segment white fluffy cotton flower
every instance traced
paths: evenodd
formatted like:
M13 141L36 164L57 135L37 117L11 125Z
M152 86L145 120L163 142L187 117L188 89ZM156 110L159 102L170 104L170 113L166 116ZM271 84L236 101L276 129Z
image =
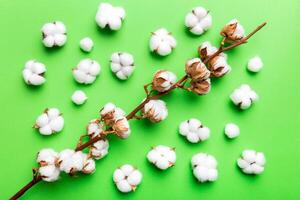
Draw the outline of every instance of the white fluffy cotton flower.
M160 70L155 73L152 83L152 88L153 90L157 90L159 92L164 92L170 89L176 82L177 77L176 76L173 72L165 70Z
M217 164L217 162L214 156L204 153L199 153L193 156L191 162L194 176L196 177L199 182L216 181L218 177Z
M149 119L152 122L156 123L161 121L165 119L168 115L168 111L165 102L161 100L151 100L145 104L143 109L142 111L145 117Z
M155 165L158 168L162 170L165 170L169 168L170 167L174 166L174 165L176 161L176 157L175 148L172 148L167 146L161 145L159 145L154 147L148 152L147 157L148 161Z
M42 32L43 42L44 46L49 47L62 46L66 43L67 37L66 29L65 25L61 22L60 21L56 21L51 23L46 23L42 28Z
M129 122L126 117L120 117L115 120L115 122L112 127L115 132L120 138L125 139L129 137L131 132L131 131L130 127Z
M244 173L249 174L261 174L264 170L264 166L266 162L264 154L261 152L257 152L254 150L244 150L242 153L241 159L240 157L237 161L237 163L238 165Z
M90 52L92 49L94 44L92 39L88 37L86 37L80 40L80 47L83 51L88 52Z
M95 162L92 158L88 158L84 160L83 164L82 173L86 174L90 174L94 172L96 170L96 166Z
M208 139L210 135L210 129L207 127L202 125L202 123L197 119L191 118L191 119L184 121L180 124L179 129L179 133L187 138L188 141L192 143L197 143Z
M233 103L242 109L247 109L251 106L252 102L256 101L258 100L258 96L255 91L252 90L249 85L245 84L243 84L238 88L234 90L230 97Z
M117 119L124 117L125 117L125 113L121 108L115 107L117 106L110 102L106 104L105 104L103 108L100 110L100 114L101 118L105 123L106 125L113 126L113 125Z
M248 63L247 67L249 71L254 72L258 72L262 69L263 65L263 63L260 57L258 56L256 56L252 58L248 61Z
M108 154L109 144L108 140L104 139L102 140L100 140L94 143L90 148L90 153L92 157L98 160L104 157Z
M72 95L71 100L72 98L72 100L75 104L80 105L84 104L87 99L87 98L86 94L82 91L80 90L76 90Z
M99 74L101 70L101 66L100 65L97 61L90 59L82 59L78 64L73 70L73 75L75 79L78 83L85 84L92 84L95 80L96 78Z
M135 190L142 180L142 174L139 170L128 164L126 164L120 167L115 170L113 176L113 180L117 187L119 191L124 192L122 193L127 193Z
M87 159L87 154L85 154L80 151L75 151L71 149L66 149L62 151L59 154L58 164L61 171L63 171L66 173L71 174L71 175L76 173L77 172L82 170L84 166L84 164Z
M43 181L49 182L53 182L59 179L60 172L59 168L58 168L54 165L45 165L47 166L43 166L39 168L39 173Z
M243 27L237 19L232 19L231 21L224 26L221 32L221 35L226 38L226 42L232 43L232 42L243 39L245 36L245 31Z
M34 128L39 129L39 132L43 135L50 135L54 133L60 132L63 128L64 124L64 120L60 111L56 108L49 108L51 109L46 109L43 114L42 114L38 117L34 126Z
M192 9L192 11L187 14L185 18L185 23L186 27L188 27L190 31L191 32L196 35L200 35L202 34L209 29L212 25L212 17L209 13L209 11L204 8L199 6Z
M44 77L45 71L46 73L46 68L44 64L39 62L35 60L30 60L28 61L27 61L23 70L22 73L24 81L29 85L35 85L35 86L43 84L46 80Z
M99 136L101 136L99 135L103 132L103 128L102 124L101 124L99 119L94 119L90 121L86 128L87 132L88 135L92 138Z
M228 123L227 125L226 123L225 130L225 134L228 138L232 139L238 137L240 134L240 130L238 126L236 124L232 123Z
M163 56L169 55L176 46L176 41L171 32L170 32L164 28L160 28L151 34L151 36L149 44L150 46L150 50L155 52L160 55Z
M135 67L134 64L134 59L132 55L128 53L124 52L116 52L111 55L111 64L110 64L112 72L120 79L123 80L125 80L129 78L133 72Z
M115 7L108 3L100 3L96 16L96 21L99 27L103 28L107 27L112 30L118 30L121 28L122 24L122 22L125 18L126 13L125 12L124 8L120 7Z
M58 158L58 153L52 149L48 148L44 149L43 149L38 152L37 157L37 164L38 162L40 166L53 165L55 165Z

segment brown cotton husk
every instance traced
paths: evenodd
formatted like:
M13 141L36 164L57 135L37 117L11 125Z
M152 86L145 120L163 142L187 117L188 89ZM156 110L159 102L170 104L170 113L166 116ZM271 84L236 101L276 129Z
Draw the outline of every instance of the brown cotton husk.
M211 83L209 77L208 79L200 81L192 81L189 88L187 89L190 91L199 95L203 95L208 93L210 91Z
M199 81L207 79L210 75L210 71L206 68L205 64L200 61L200 58L199 61L191 62L187 62L185 69L186 72L189 77L194 81Z
M156 72L154 76L152 84L153 90L155 90L159 92L163 92L165 91L165 87L162 87L162 84L166 81L168 81L162 77L159 76L164 72L166 72L166 70L160 70Z

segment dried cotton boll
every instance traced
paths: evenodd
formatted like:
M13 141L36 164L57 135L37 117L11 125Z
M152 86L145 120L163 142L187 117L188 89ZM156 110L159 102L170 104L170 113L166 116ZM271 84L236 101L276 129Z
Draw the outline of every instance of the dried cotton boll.
M204 95L210 92L211 86L211 82L209 78L205 80L196 81L192 81L190 84L190 87L186 89L189 91L193 91L192 92L198 95Z
M23 78L27 85L34 85L36 86L41 85L47 80L44 78L45 71L46 73L46 68L44 64L34 60L31 60L27 61L24 68L22 72Z
M115 120L115 122L112 127L115 132L120 138L124 139L128 138L131 132L130 128L129 123L126 117L122 117L120 118Z
M233 103L242 109L248 109L251 105L253 102L258 100L258 95L251 89L249 85L245 84L243 84L238 88L234 90L230 97Z
M164 70L160 70L156 72L153 79L152 86L153 90L155 90L159 92L163 92L169 90L176 82L177 77L176 76L173 72L168 71Z
M39 168L39 173L43 181L49 182L53 182L59 179L60 172L59 168L58 168L54 165L46 165L48 166L43 166Z
M170 167L174 166L174 165L176 161L176 157L175 148L171 148L167 146L159 145L154 147L148 152L147 157L148 161L155 165L158 168L162 170L165 170L169 168Z
M217 162L214 156L204 153L198 153L192 157L191 163L192 165L193 173L197 180L200 182L216 181L218 177L217 164Z
M108 154L109 144L108 140L104 139L103 139L101 140L100 140L94 143L90 148L90 152L91 156L97 160L98 160L104 157Z
M91 84L95 81L96 77L100 74L101 68L100 64L96 61L91 59L84 59L79 62L79 63L73 70L73 75L75 79L78 83L85 84Z
M95 161L93 159L89 158L89 159L84 160L82 171L84 174L89 174L94 173L96 169L95 166L96 168Z
M242 157L237 160L237 164L241 169L244 173L249 174L261 174L264 170L264 166L266 162L264 154L261 152L257 152L254 150L244 150L242 153Z
M152 122L156 123L161 121L165 119L168 115L168 111L165 102L161 100L151 100L147 103L146 103L142 111L144 116L150 120Z
M74 103L78 105L80 105L84 104L87 99L87 98L86 94L82 91L80 90L76 90L73 94L71 98Z
M217 47L214 46L208 41L204 42L198 47L198 53L201 59L204 60L211 56L218 51Z
M102 124L101 124L99 119L94 119L90 121L86 128L87 132L88 135L92 138L99 136L101 136L99 135L103 132L103 128Z
M229 124L226 124L225 129L225 133L227 137L233 139L231 138L235 138L239 136L240 135L240 131L239 127L235 124L231 123L227 123Z
M207 79L210 77L210 72L202 61L198 58L195 58L191 59L186 62L185 71L188 76L194 81L199 81Z
M37 157L37 164L38 162L40 166L53 165L55 165L58 158L58 153L56 152L52 149L46 148L48 149L43 149L38 152Z
M263 65L263 63L260 57L258 56L256 56L252 58L248 61L248 65L247 67L249 71L254 72L258 72L262 69Z
M125 117L125 113L122 109L117 107L112 103L108 103L104 105L104 106L100 111L100 115L102 120L104 121L106 125L111 126L115 123L116 119L118 119L124 117Z
M185 23L186 27L188 27L190 31L191 32L196 35L200 35L202 34L209 29L212 25L212 17L209 13L209 11L204 8L199 6L199 7L192 8L194 9L186 15L185 19Z
M71 175L75 174L77 171L81 171L82 170L84 166L84 162L87 158L87 155L83 153L80 151L74 152L74 150L69 149L65 149L59 154L59 158L58 163L60 170Z
M135 190L142 180L142 173L138 170L136 169L132 166L128 164L126 164L118 168L114 171L113 178L113 180L117 187L119 191L124 192L122 193L127 193Z
M121 28L122 24L122 22L125 18L125 10L121 7L115 7L108 3L100 3L95 19L97 23L100 28L105 28L107 27L112 30L118 30Z
M226 38L226 42L232 43L239 40L243 39L245 36L245 31L243 27L239 22L237 19L232 19L229 23L224 26L220 34L224 37Z
M51 109L46 109L43 114L42 114L38 117L34 126L34 128L39 129L40 134L45 135L51 135L51 134L60 132L63 128L64 124L64 120L60 111L56 108L49 108Z
M180 124L179 129L179 133L187 138L188 141L192 143L197 143L208 139L210 135L210 129L207 127L202 125L202 124L199 120L192 118L191 119L184 121Z
M164 28L160 28L151 34L150 43L149 41L150 49L153 52L155 52L160 55L163 56L169 55L176 46L177 44L175 39L171 33Z
M46 23L42 28L42 34L43 42L44 46L49 47L58 47L62 46L66 43L67 37L66 29L65 25L61 22L60 21L56 21L51 23Z
M111 69L114 74L120 79L123 80L125 80L129 78L133 72L135 67L134 64L134 59L132 55L128 53L124 52L115 52L117 53L113 53L111 57Z
M94 44L91 38L87 37L86 37L80 40L80 47L83 51L88 52L90 52L92 49Z

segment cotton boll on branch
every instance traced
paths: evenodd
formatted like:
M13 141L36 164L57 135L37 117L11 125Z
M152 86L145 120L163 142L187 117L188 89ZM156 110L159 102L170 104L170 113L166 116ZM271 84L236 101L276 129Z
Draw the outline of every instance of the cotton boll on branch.
M190 32L196 35L200 35L202 34L209 29L212 25L212 17L209 13L209 11L204 8L199 6L199 7L192 8L194 9L186 15L185 20L185 26L189 28Z
M150 50L153 52L155 52L160 55L163 56L169 55L175 47L176 47L177 43L171 32L170 32L164 28L160 28L151 34L150 43L149 41Z
M150 120L152 122L156 123L161 121L165 119L168 115L168 111L165 102L161 100L150 100L149 102L145 104L144 108L142 111L144 116Z
M160 70L155 73L152 83L152 86L153 90L157 90L159 92L164 92L170 89L176 82L177 77L176 76L173 72L165 70Z

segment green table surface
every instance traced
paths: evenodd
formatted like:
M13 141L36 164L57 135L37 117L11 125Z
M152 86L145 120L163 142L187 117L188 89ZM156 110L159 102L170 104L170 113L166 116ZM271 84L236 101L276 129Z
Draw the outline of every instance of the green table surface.
M79 1L69 0L0 0L0 85L1 89L0 106L0 135L0 199L7 199L31 179L31 168L36 166L36 154L41 148L50 147L59 151L65 148L73 148L81 134L85 133L85 127L88 121L96 117L101 106L111 101L129 113L144 97L142 85L151 81L153 73L159 69L167 69L176 73L180 78L184 73L184 64L187 59L197 56L197 48L200 43L209 40L216 45L220 42L219 32L222 26L233 18L238 18L248 32L264 21L268 22L267 26L245 45L233 50L228 54L232 72L224 78L213 81L211 93L204 96L198 96L182 91L176 91L163 98L167 102L169 117L160 124L152 124L146 121L131 121L132 134L128 140L121 140L115 137L110 137L110 148L108 156L97 162L97 169L94 174L72 178L65 176L55 183L39 183L21 198L34 200L47 199L288 199L300 199L300 163L299 159L300 151L299 122L300 118L299 64L300 0L255 0L249 1L227 0L220 1L214 0L174 0L170 1L154 0L113 0L109 2L125 7L127 16L121 30L114 32L100 30L95 23L95 16L100 0ZM199 184L192 175L190 160L193 155L200 152L206 152L215 156L218 161L219 178L215 183ZM61 133L48 137L42 136L32 127L37 116L47 107L57 107L62 111L65 119L65 127ZM129 163L139 168L143 174L143 181L136 191L128 194L121 194L114 185L112 179L113 172L119 165ZM184 27L185 14L194 7L200 5L210 10L213 18L213 27L205 34L199 37L191 35ZM178 45L172 54L166 57L160 57L150 53L148 45L150 32L164 26L172 32L177 39ZM42 45L40 30L43 24L55 20L60 20L65 23L68 33L67 45L59 49L47 49ZM248 148L264 152L267 162L264 173L258 176L251 176L243 174L236 165L236 160L242 151ZM212 130L210 140L197 144L191 144L178 134L178 126L180 122L192 117L198 118ZM125 51L134 54L136 66L133 76L128 81L119 81L109 69L110 54L116 51ZM87 57L95 59L101 63L102 71L94 84L88 86L76 84L70 71L80 60ZM146 155L151 146L160 144L176 147L177 161L175 166L166 171L157 170L146 159ZM233 106L229 98L230 93L242 83L247 83L260 95L260 100L248 110L240 111ZM36 59L46 64L46 83L40 87L29 87L24 83L21 73L25 63L28 59ZM262 71L257 74L251 74L246 69L247 60L256 55L261 56L265 65ZM241 134L237 139L229 140L223 135L224 125L229 122L235 122L240 126ZM85 91L89 98L83 106L75 106L69 98L76 88ZM91 37L95 42L94 50L89 54L83 53L79 48L79 40L86 36Z

